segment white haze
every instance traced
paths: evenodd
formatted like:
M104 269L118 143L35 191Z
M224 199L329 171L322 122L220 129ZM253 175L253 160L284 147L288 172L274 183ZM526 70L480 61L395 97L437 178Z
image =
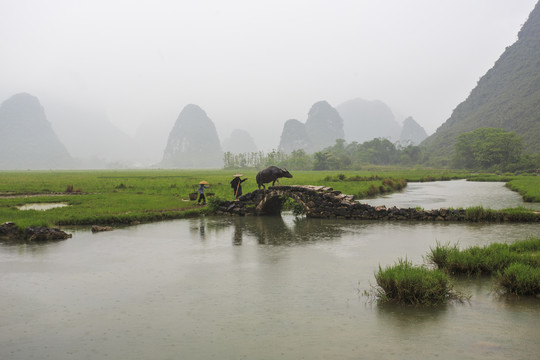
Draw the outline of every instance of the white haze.
M537 0L438 0L263 1L97 0L1 0L0 5L0 102L19 92L27 92L38 97L47 112L47 105L74 104L103 113L112 123L132 136L151 141L156 153L162 153L168 133L182 108L190 102L199 105L215 123L221 140L229 136L234 128L248 130L261 150L277 148L284 122L292 117L304 122L312 103L325 99L333 106L354 98L383 101L395 112L398 122L410 115L431 134L448 118L453 109L466 98L479 79L517 38L517 34Z

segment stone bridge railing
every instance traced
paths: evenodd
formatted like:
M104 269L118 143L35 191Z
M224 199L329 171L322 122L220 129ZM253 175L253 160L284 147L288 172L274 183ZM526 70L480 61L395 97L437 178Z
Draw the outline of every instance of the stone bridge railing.
M292 198L303 207L307 217L318 218L338 218L372 220L409 220L432 221L476 221L467 218L465 209L447 209L423 210L412 208L403 208L379 206L375 207L355 201L353 195L347 195L328 187L307 185L292 185L290 186L276 186L253 191L240 197L239 201L228 201L221 204L217 210L217 214L250 215L276 215L280 213L285 199ZM486 220L495 221L523 221L523 219L514 219L505 214L497 213L499 215ZM528 221L540 221L540 214L536 214L536 218L532 218Z

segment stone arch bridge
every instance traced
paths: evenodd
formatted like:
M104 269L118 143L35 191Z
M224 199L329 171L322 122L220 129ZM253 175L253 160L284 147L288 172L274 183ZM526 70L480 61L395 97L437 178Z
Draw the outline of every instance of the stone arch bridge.
M273 186L266 189L259 189L241 196L238 201L224 201L217 209L217 214L248 215L277 215L281 213L283 202L290 197L302 206L307 217L318 218L338 218L372 220L410 220L433 221L476 221L472 219L467 219L465 209L447 209L421 210L414 208L403 208L379 206L375 207L355 201L353 195L346 195L329 187L308 185L292 185L288 186ZM523 221L516 219L509 218L507 214L498 213L493 218L478 220L501 221ZM536 214L535 218L528 221L540 221L540 214Z

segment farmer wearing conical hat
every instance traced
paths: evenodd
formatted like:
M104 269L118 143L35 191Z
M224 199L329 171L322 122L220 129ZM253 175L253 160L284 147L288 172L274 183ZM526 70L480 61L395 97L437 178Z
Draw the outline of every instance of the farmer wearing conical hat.
M242 190L241 183L247 180L247 178L243 179L243 180L239 178L243 176L243 174L235 174L233 179L230 183L233 190L234 195L236 201L242 194Z
M209 184L205 181L202 181L198 184L200 185L197 191L199 194L198 205L202 201L204 206L206 203L206 198L204 194L204 190L210 187L204 186Z

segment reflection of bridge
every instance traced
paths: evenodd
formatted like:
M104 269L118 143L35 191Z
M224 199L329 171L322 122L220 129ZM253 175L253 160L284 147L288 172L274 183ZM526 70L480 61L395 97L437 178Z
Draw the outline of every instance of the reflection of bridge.
M435 221L540 221L540 214L529 219L511 218L511 215L496 212L488 217L483 219L467 218L465 209L449 209L421 210L413 208L403 208L379 206L375 207L355 201L353 195L347 195L328 187L308 185L292 185L290 186L274 186L267 189L259 189L240 197L239 201L226 201L218 208L217 213L239 215L276 215L280 214L284 201L288 198L295 200L304 210L307 217L318 218L340 218L374 220L412 220Z

